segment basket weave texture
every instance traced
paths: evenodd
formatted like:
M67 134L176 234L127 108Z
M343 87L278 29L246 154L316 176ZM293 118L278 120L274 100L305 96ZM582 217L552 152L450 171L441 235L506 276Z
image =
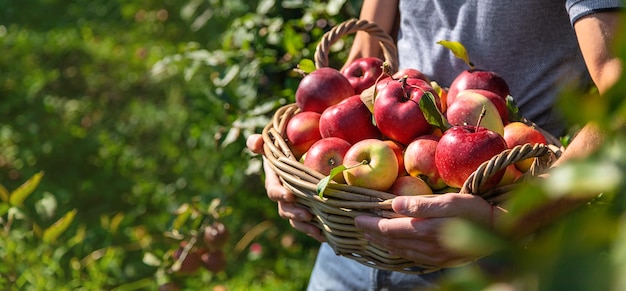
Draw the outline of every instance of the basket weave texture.
M376 190L336 183L328 183L322 198L317 193L318 183L326 176L316 171L308 168L298 161L288 146L286 139L286 126L290 118L300 111L295 104L289 104L280 108L275 112L271 121L263 130L264 152L268 163L280 178L284 186L296 195L296 203L310 210L314 217L313 222L323 233L336 254L353 259L362 264L379 269L416 274L422 274L439 270L431 266L419 265L412 261L396 256L391 256L385 246L379 246L371 243L365 239L363 233L354 226L354 217L361 215L376 216L386 218L401 217L391 209L391 201L396 195ZM561 148L558 140L545 131L549 144L523 145L506 150L483 163L466 181L459 193L478 195L495 204L504 201L512 186L497 188L485 193L479 193L478 189L489 177L510 165L528 158L535 158L533 165L526 175L534 176L542 172L556 160ZM352 19L336 26L325 34L316 51L315 60L317 68L328 66L328 49L337 39L360 30L365 31L379 39L386 61L393 70L397 69L397 54L393 40L375 23Z

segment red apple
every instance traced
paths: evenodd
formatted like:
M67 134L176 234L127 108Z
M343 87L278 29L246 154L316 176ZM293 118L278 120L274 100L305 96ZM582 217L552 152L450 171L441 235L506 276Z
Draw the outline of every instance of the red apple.
M392 75L392 78L397 80L402 78L405 76L409 78L421 79L428 82L430 81L428 77L419 70L412 68L403 68L405 69L401 69Z
M449 87L447 101L448 106L452 104L456 98L458 93L466 89L482 89L494 92L504 99L511 93L507 82L498 74L492 71L479 69L469 69L471 70L466 70L457 75Z
M504 125L495 105L486 97L478 93L472 92L466 92L457 96L457 97L454 103L450 104L445 113L445 115L448 121L452 126L465 125L479 125L488 129L496 132L502 136L504 132ZM480 119L480 124L477 123Z
M399 81L388 81L381 86L374 102L374 117L377 125L383 135L407 146L414 139L419 136L432 132L433 127L426 119L419 105L419 101L426 92L430 92L434 96L437 107L441 110L441 105L437 94L427 81L412 78L404 79L404 78Z
M409 175L422 178L427 183L431 189L436 190L442 189L448 186L441 177L435 163L435 153L440 137L435 135L423 135L414 140L406 147L404 155L404 165L406 170Z
M377 79L383 74L383 60L376 57L365 57L356 59L346 66L340 71L347 79L353 87L356 94L359 94L364 90L375 84Z
M455 126L445 131L437 146L435 154L435 164L442 178L447 185L457 188L461 188L469 176L484 162L496 155L507 149L506 143L504 139L500 134L482 127L469 125L465 126ZM501 170L488 179L478 191L484 191L494 187L500 182L505 170Z
M469 93L476 93L486 97L494 104L501 118L503 124L505 125L509 123L508 108L507 109L506 99L502 97L494 92L482 89L467 89L462 91L457 94L457 98L461 95Z
M397 178L393 185L389 189L387 192L397 195L402 196L407 196L424 195L433 194L432 190L425 181L418 177L410 176L404 176Z
M398 161L398 177L404 176L408 174L405 168L404 161L404 154L405 146L396 141L390 140L384 140L392 149L396 155L396 157Z
M361 100L359 95L353 95L338 104L331 106L325 110L321 115L319 123L319 129L322 138L331 137L338 137L343 139L352 144L364 139L375 138L380 138L381 134L379 130L373 123L373 119L372 114L367 107Z
M326 137L328 138L323 138L313 144L305 156L303 163L306 166L324 175L329 175L332 169L341 165L342 165L344 157L347 152L351 147L350 143L340 138L334 137ZM342 175L338 175L333 178L338 182L344 182Z
M350 148L344 157L343 165L347 167L343 172L344 177L347 184L376 190L385 191L395 182L398 174L398 162L395 154L388 144L381 140L377 139L367 139L358 142Z
M511 122L504 127L504 132L503 136L506 142L508 148L512 148L516 146L521 145L528 143L533 144L547 144L547 141L544 135L536 128L530 125L528 125L522 122ZM529 170L535 158L529 158L515 163L516 166L520 171L525 172Z
M304 77L300 82L296 90L295 97L297 106L303 111L312 111L320 113L328 107L338 103L348 97L355 95L354 89L346 78L336 69L328 67L324 67L315 70Z
M299 159L308 149L313 143L322 138L319 129L319 123L321 114L313 111L303 111L296 114L289 120L285 129L288 143L293 154Z

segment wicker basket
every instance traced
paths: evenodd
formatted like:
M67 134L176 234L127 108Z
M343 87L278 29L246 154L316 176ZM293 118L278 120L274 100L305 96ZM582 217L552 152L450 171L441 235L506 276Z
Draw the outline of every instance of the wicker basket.
M401 216L391 209L391 201L396 195L380 191L336 183L329 183L322 198L317 194L317 184L326 176L316 171L308 168L298 161L287 144L285 131L287 123L299 110L295 104L289 104L277 109L272 120L263 130L264 150L267 161L280 178L284 186L294 193L297 203L309 209L314 215L314 223L319 227L336 254L353 259L365 265L379 269L418 274L430 273L439 269L431 266L418 265L414 262L403 258L391 256L385 248L368 242L354 224L354 216L365 215L392 218ZM479 186L493 174L516 162L529 158L536 158L527 175L535 175L551 164L558 155L558 140L546 133L553 145L523 145L505 151L482 164L466 181L459 193L469 193L481 196L495 204L506 198L506 194L510 191L509 187L498 188L486 193L478 193ZM328 66L328 48L336 39L359 30L365 31L379 38L385 55L385 59L393 68L397 68L396 50L392 39L374 23L361 20L350 20L340 24L325 34L316 51L316 67Z

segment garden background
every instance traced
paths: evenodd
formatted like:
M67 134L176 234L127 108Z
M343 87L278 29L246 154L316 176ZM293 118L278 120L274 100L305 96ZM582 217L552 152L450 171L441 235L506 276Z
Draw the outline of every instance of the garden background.
M260 159L245 150L245 137L261 130L277 107L294 101L294 91L300 78L293 70L302 59L312 59L317 40L334 25L357 16L362 1L348 0L185 0L89 0L64 1L56 0L0 1L0 185L0 286L5 290L152 290L169 281L186 290L304 290L319 243L294 230L277 215L276 205L265 197ZM603 194L576 213L538 234L530 244L514 244L467 224L458 225L459 238L471 245L498 244L504 248L494 258L510 267L491 277L466 267L451 273L444 287L453 290L479 290L504 284L525 290L622 290L626 284L626 226L623 193L626 162L623 123L626 112L626 81L604 96L564 93L560 106L575 125L595 118L606 129L608 140L599 154L565 168L548 184L527 186L518 191L522 198L512 202L514 215L569 189L591 189ZM224 250L227 263L223 271L215 273L204 270L188 276L172 273L172 253L182 239L187 241L205 224L217 221L224 223L231 234ZM340 67L350 44L349 37L333 46L331 66ZM626 42L621 38L618 51L626 52Z

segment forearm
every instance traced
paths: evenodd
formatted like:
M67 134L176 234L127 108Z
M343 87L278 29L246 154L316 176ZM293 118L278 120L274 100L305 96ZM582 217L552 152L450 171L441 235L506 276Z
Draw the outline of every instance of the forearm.
M390 33L393 31L397 14L397 10L398 0L365 0L363 2L359 18L360 19L366 20L377 23L385 32ZM372 37L366 32L357 32L346 63L347 64L358 58L365 57L382 57L382 52L378 40Z

